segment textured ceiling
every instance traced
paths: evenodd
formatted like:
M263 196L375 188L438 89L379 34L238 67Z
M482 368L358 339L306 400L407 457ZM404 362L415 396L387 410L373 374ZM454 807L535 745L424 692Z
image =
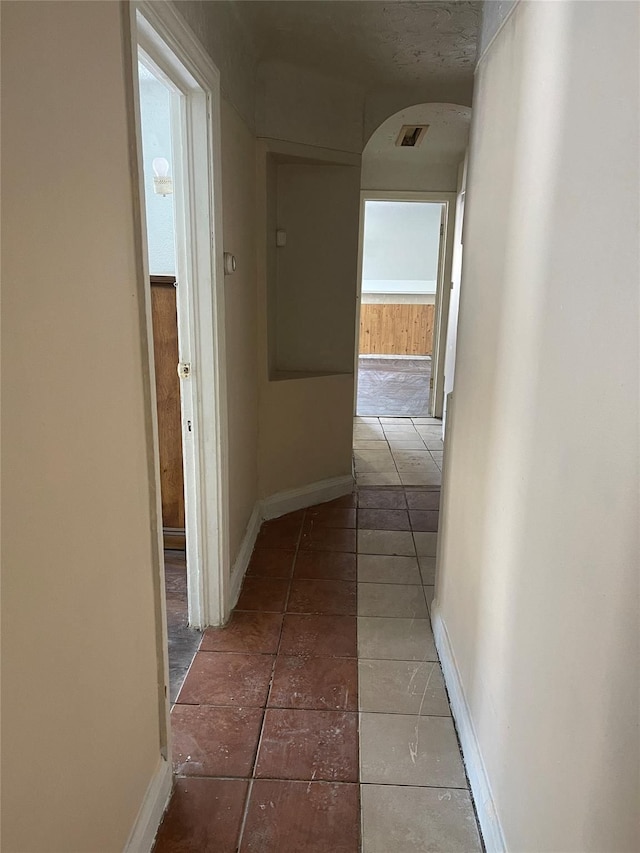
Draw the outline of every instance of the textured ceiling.
M380 2L375 0L239 0L235 6L252 32L259 60L278 60L317 70L367 85L412 85L449 78L468 78L472 77L477 45L481 3L463 0L408 2Z

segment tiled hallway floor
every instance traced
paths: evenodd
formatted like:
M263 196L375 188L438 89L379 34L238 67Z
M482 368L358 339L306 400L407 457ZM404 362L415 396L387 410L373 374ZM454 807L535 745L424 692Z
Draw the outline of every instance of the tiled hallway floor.
M437 486L377 488L361 486L355 494L263 524L236 609L227 627L207 630L172 712L173 756L177 776L175 790L156 843L156 852L267 853L474 853L482 848L430 626L428 606L433 594L439 494Z

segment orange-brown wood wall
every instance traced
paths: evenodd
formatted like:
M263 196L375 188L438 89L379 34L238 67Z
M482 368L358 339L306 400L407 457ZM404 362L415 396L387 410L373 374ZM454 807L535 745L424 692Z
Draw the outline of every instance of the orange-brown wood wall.
M366 303L361 305L360 334L360 354L407 355L431 355L433 347L434 304L425 304Z
M184 514L184 496L182 454L180 391L177 369L178 361L178 342L176 304L176 291L172 277L151 276L152 311L158 423L163 527L181 529L185 527Z

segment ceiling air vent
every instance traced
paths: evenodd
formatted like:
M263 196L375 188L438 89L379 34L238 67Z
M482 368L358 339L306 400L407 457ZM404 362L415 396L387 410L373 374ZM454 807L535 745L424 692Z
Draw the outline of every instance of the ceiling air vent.
M416 147L420 145L426 135L429 125L403 125L396 140L396 146L401 147Z

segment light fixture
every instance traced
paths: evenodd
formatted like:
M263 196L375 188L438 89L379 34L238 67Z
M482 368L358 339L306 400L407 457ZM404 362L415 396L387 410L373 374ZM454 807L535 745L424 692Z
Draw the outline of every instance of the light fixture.
M158 157L153 160L152 165L154 173L154 193L160 194L164 197L169 194L173 194L173 184L172 179L169 175L170 164L164 157Z

